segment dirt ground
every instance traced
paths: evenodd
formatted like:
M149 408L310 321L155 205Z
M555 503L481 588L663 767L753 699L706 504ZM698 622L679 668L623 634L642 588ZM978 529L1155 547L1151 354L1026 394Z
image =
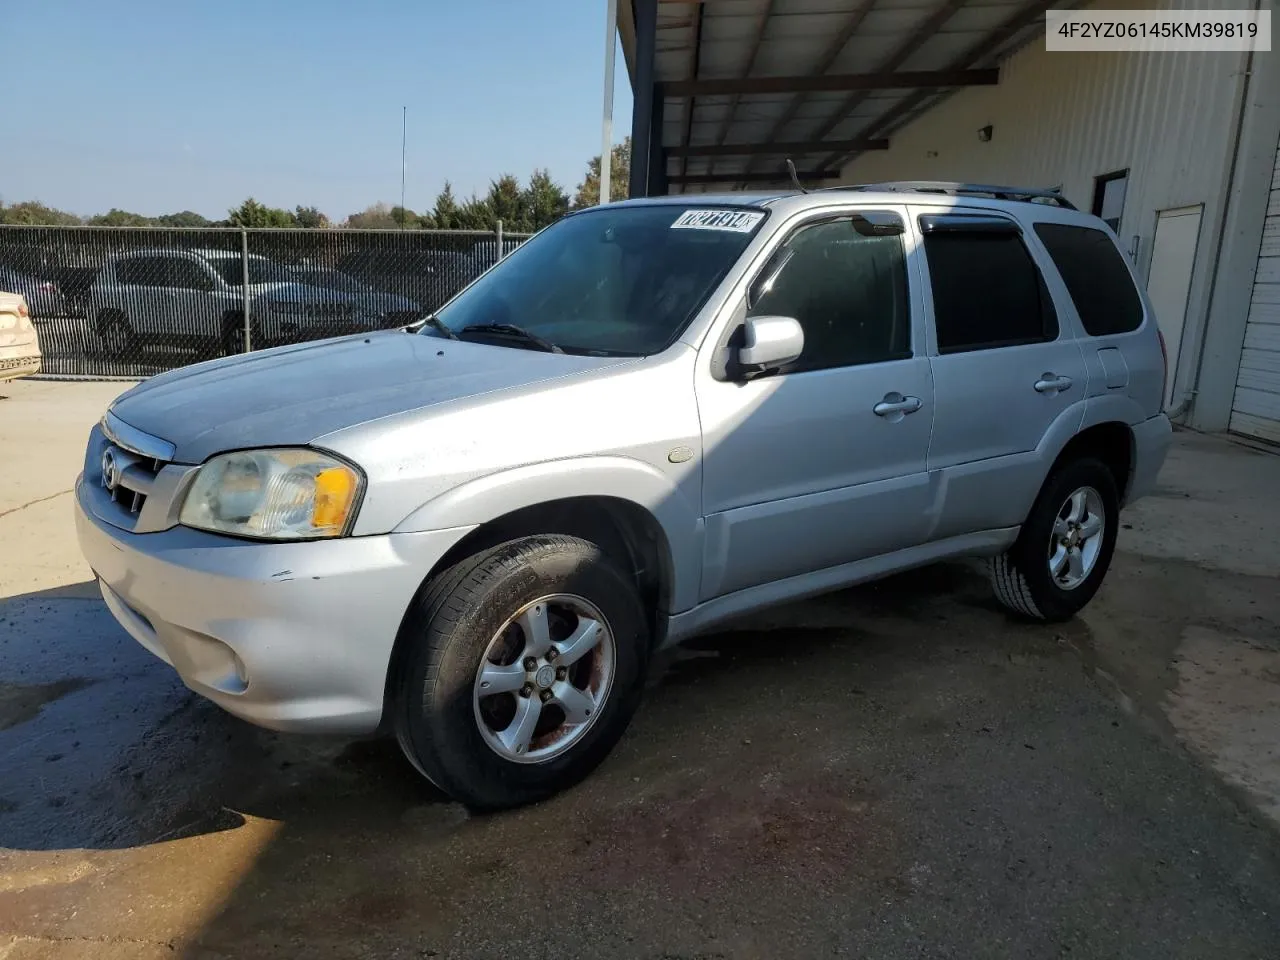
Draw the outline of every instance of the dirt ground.
M1117 558L1104 588L1082 617L1062 627L1019 624L996 608L984 580L965 565L942 565L756 616L657 663L640 713L616 753L582 786L539 807L476 818L430 791L388 743L277 736L242 724L196 697L111 621L75 548L69 492L89 426L121 385L18 381L0 388L0 592L0 958L477 957L565 958L992 957L1277 958L1280 945L1280 457L1224 439L1179 432L1157 494L1126 510Z

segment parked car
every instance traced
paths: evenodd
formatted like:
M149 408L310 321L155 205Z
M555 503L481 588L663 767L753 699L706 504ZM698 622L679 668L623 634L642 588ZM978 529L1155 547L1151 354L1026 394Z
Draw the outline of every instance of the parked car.
M116 358L135 352L141 342L165 342L219 348L226 354L243 352L245 329L244 265L240 254L224 250L139 250L108 261L94 279L89 295L89 312L108 355ZM413 302L397 295L365 290L355 293L307 283L290 268L261 256L249 256L249 307L251 345L256 346L400 326L420 317L421 312Z
M38 373L41 369L42 357L35 329L31 322L28 307L22 294L0 291L0 382Z
M59 289L63 294L65 315L73 317L88 317L90 290L100 268L96 265L89 266L81 265L61 265L53 268L52 273Z
M383 248L354 251L339 258L336 264L337 269L364 282L377 289L392 292L411 299L427 311L436 309L483 272L489 264L473 252L430 250L404 250Z
M637 705L651 653L744 613L947 558L982 557L999 600L1018 616L1053 622L1071 617L1094 596L1111 562L1122 506L1151 491L1172 436L1162 405L1166 361L1152 310L1109 228L1099 219L1009 187L991 199L959 186L944 195L887 185L801 194L662 197L601 206L570 214L527 242L411 333L389 332L274 350L164 373L122 395L91 434L76 494L79 541L113 614L139 642L172 665L188 686L240 717L273 729L361 734L389 729L420 773L475 809L501 808L541 799L587 775L617 743Z
M31 316L41 318L61 316L65 314L64 299L56 283L24 273L7 266L0 265L0 291L19 294L24 298Z

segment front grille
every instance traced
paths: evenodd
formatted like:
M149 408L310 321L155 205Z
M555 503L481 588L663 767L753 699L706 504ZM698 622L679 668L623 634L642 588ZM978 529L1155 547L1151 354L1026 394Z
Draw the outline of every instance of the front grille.
M170 442L138 430L109 412L91 432L85 458L80 489L81 500L89 512L107 524L132 533L151 533L169 529L178 524L178 513L186 487L199 467L177 463L177 448Z
M118 504L122 510L133 516L140 513L154 485L156 476L165 465L165 461L140 455L108 441L103 449L99 477L99 482L109 495L112 502Z

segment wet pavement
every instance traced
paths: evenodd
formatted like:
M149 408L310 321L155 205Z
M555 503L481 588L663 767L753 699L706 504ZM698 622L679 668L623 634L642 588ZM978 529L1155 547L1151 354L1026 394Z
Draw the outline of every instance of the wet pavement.
M1083 618L1055 628L1014 622L995 606L986 583L965 565L942 565L754 617L656 663L642 709L615 754L582 786L532 809L474 818L418 780L390 742L278 736L243 724L196 697L116 626L84 578L0 598L0 960L95 957L549 957L738 958L775 957L1280 957L1280 813L1276 718L1280 713L1280 557L1263 547L1190 560L1161 531L1203 488L1175 462L1167 489L1130 513L1110 579ZM1198 449L1186 440L1187 457L1246 454Z

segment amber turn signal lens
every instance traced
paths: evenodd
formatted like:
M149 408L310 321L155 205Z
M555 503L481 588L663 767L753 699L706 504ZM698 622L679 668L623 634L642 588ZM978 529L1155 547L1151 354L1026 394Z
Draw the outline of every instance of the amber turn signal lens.
M319 472L315 478L315 490L312 523L315 528L327 530L338 530L345 524L350 512L357 488L357 480L353 471L345 467L333 467Z

